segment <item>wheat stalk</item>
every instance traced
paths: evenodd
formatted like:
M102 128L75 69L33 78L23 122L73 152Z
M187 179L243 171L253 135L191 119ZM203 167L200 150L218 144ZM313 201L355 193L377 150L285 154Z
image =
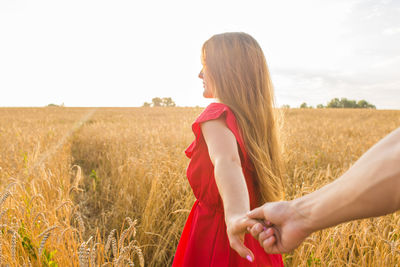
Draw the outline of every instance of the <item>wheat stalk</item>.
M133 246L133 251L138 255L139 259L139 263L141 267L144 267L144 257L141 249L137 246Z
M117 260L115 261L115 265L118 266L119 266L119 262L124 259L128 259L127 255L131 249L131 248L128 244L128 246L122 248L119 252L119 256Z
M41 257L43 250L45 244L51 233L50 231L47 231L44 235L40 243L39 250L38 249L39 258Z
M45 201L42 195L41 194L37 194L35 195L31 198L31 199L29 203L29 206L31 206L33 201L38 198L39 198L44 202Z
M96 256L97 249L96 251L96 246L100 245L100 243L95 243L97 244L94 244L91 250L90 255L90 260L92 265L95 265L96 263L96 258L97 254Z
M78 188L82 177L82 172L81 167L77 165L73 165L71 168L71 170L75 168L77 169L73 185L72 187Z
M28 266L31 267L32 265L29 258L27 258Z
M10 191L7 191L1 196L0 201L0 208L2 205L5 201L11 194Z
M81 213L76 213L76 220L77 218L80 233L84 234L83 233L85 232L85 228L83 220L80 214Z
M130 225L135 224L136 226L137 220L133 221L131 221L133 220L129 217L126 217L125 219L128 223Z
M128 235L131 229L131 227L130 227L126 229L122 232L122 233L120 237L120 239L118 244L119 250L122 247L125 239Z
M114 235L116 231L116 229L113 229L109 234L105 247L105 254L107 254L108 250L109 250L111 241L114 236Z
M128 261L128 265L131 267L134 267L134 263L129 259L125 259Z
M33 224L36 223L36 222L40 215L42 217L43 221L47 224L48 224L48 220L47 222L45 215L41 212L37 214L36 214L32 221Z
M17 232L15 231L13 231L13 233L11 241L11 248L12 260L15 261L16 255L16 244Z
M86 242L87 245L92 241L93 237L94 236L90 236L88 240Z
M2 211L0 215L0 221L4 215L9 209L6 209Z
M120 261L126 258L125 257L124 255L120 255L117 260L116 258L114 261L114 266L120 266Z
M84 242L80 245L78 254L79 258L79 266L82 267L87 267L89 263L89 254L86 247L86 242Z
M20 190L21 188L23 191L23 187L22 189L20 183L20 181L16 179L11 177L9 180L13 180L14 182L9 183L5 189L5 191L9 191L11 188L12 187L15 185L16 185L20 186Z
M63 207L68 204L72 206L73 206L73 203L69 200L62 202L55 210L57 211Z
M1 229L0 232L0 266L2 266L2 260L3 256L2 251L2 246L3 234Z
M111 242L112 247L112 251L115 258L117 255L118 250L117 247L117 243L115 237L112 237Z
M137 220L133 221L128 217L125 219L128 221L129 225L129 227L123 231L120 237L120 239L118 245L118 246L120 250L122 246L123 247L125 239L133 232L133 236L137 235L136 234L136 229L135 227L137 223Z
M43 236L49 232L59 227L60 226L55 226L57 225L49 227L46 229L38 236L39 238Z

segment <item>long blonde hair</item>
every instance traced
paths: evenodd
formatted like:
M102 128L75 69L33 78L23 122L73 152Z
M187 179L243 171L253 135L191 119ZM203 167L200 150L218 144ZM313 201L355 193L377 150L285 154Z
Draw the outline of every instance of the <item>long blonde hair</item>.
M203 44L202 51L202 60L208 74L217 99L231 108L235 115L244 140L247 152L255 168L257 184L261 194L260 204L266 202L279 200L283 198L283 187L281 154L276 121L274 113L274 99L273 88L264 54L261 48L255 39L246 33L237 33L233 32L214 35Z

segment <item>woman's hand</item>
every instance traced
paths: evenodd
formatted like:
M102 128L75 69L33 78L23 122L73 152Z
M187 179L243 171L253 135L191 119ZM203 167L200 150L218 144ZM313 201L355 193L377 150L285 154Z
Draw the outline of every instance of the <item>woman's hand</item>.
M254 260L254 255L251 250L247 248L244 244L244 239L245 235L248 231L246 230L252 228L259 221L253 219L249 219L245 214L242 216L235 216L230 218L226 220L227 228L227 234L229 241L230 245L241 257L245 258L251 262L255 261Z

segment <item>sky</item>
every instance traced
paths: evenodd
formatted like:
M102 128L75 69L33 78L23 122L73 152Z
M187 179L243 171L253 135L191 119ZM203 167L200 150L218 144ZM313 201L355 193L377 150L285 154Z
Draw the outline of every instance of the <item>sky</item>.
M67 1L51 0L0 0L0 107L13 106L45 106L49 103L92 107L107 106L126 107L139 106L155 97L172 97L178 106L205 106L212 101L202 98L202 81L197 77L201 68L200 55L202 44L213 35L224 32L240 31L249 33L259 42L265 54L274 86L277 106L286 105L297 107L304 102L310 105L325 104L333 98L364 99L382 109L400 109L400 0L283 0L279 1L265 0L205 0L201 1L177 0L149 0L145 1L123 0L71 0Z

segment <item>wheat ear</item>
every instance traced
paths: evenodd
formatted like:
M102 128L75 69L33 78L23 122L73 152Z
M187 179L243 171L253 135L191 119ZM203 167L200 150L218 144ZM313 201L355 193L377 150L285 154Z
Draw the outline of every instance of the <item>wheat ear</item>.
M43 251L44 246L51 233L51 231L50 233L49 231L45 233L40 243L39 249L38 254L39 252L39 257L40 257Z
M81 233L82 235L85 231L85 228L83 220L80 214L81 213L76 213L76 217L78 222L79 230Z
M107 239L107 241L105 247L105 253L106 255L110 247L111 240L113 237L116 231L116 229L113 229L110 233Z
M86 242L84 242L80 245L78 254L79 258L79 266L82 267L87 267L89 262L88 255L86 247Z
M11 194L10 191L7 191L1 196L0 201L0 208L2 205L5 201Z
M2 266L2 256L3 258L2 251L2 243L3 235L1 229L0 232L0 266Z
M55 225L55 226L48 227L47 229L46 229L38 236L39 238L43 236L47 233L59 227Z
M112 237L111 242L112 247L112 251L115 258L117 255L118 250L117 247L117 243L115 237Z
M16 255L16 246L17 232L13 230L12 231L13 233L11 241L11 248L12 260L15 261Z

